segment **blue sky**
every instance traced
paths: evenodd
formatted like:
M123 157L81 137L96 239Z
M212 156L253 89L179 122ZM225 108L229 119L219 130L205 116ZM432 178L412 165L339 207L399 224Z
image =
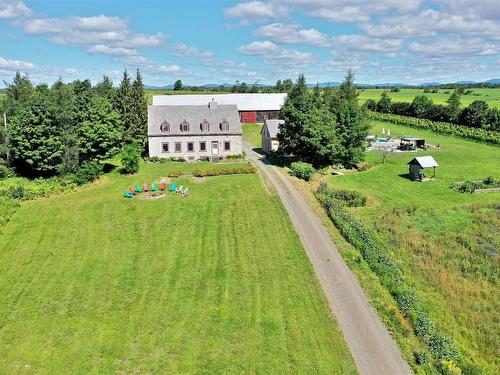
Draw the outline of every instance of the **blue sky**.
M141 69L147 85L165 85L181 78L185 84L248 82L273 83L278 79L293 78L303 72L309 82L339 81L350 67L356 72L357 82L370 83L393 82L415 83L432 81L483 80L500 77L500 8L498 0L384 0L370 2L359 0L272 0L268 1L188 0L181 1L165 0L0 0L0 79L10 80L17 69L26 72L36 82L52 82L60 76L66 81L89 77L96 83L104 73L118 81L123 69Z

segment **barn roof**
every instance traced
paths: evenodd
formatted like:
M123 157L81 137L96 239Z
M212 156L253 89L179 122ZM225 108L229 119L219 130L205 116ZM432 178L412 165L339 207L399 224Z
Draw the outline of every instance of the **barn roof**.
M222 105L236 105L239 111L279 111L283 105L287 95L286 93L249 93L227 94L217 94L213 94L191 95L154 95L152 102L153 106L164 105L206 105L213 100Z
M436 167L439 165L438 164L434 159L432 156L423 156L421 157L416 157L409 162L408 164L417 164L421 166L422 168L431 167Z
M218 105L211 108L207 105L196 106L192 105L170 106L164 106L156 105L154 106L148 106L148 136L155 136L197 135L237 135L242 134L240 120L236 105ZM183 121L188 121L189 127L189 132L182 132L180 126ZM165 121L169 124L170 131L166 132L162 132L160 127ZM209 131L201 131L201 124L206 120L209 125ZM225 121L229 124L229 130L221 130L220 124Z
M278 134L279 130L279 126L285 123L284 120L274 119L266 119L265 121L265 125L267 128L271 138L276 138Z

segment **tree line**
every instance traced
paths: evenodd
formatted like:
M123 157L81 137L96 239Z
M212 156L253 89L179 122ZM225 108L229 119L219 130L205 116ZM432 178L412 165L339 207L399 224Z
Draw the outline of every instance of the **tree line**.
M338 89L329 89L321 90L318 85L313 90L309 90L304 76L300 75L289 91L288 96L279 115L286 123L279 128L278 139L280 143L280 150L286 154L292 155L317 167L335 164L350 168L364 159L364 144L369 128L365 109L358 105L358 95L353 72L349 71Z
M372 111L384 113L428 119L434 121L449 122L474 128L479 128L487 130L500 131L500 110L496 108L490 108L486 101L480 100L473 101L469 106L462 108L460 99L464 92L464 88L461 87L456 89L452 92L445 105L434 104L431 98L424 95L419 95L415 96L412 102L393 102L385 90L378 101L369 98L365 104L366 108Z
M147 107L141 73L137 70L134 81L125 70L119 86L115 88L110 78L105 76L94 87L88 79L65 83L60 79L50 86L44 83L34 85L28 76L17 72L12 82L5 82L6 88L0 102L0 111L6 114L7 124L0 133L0 176L14 172L20 175L32 177L44 177L76 173L88 164L116 155L124 145L133 144L138 148L144 149L147 141Z
M230 86L224 85L206 87L208 86L187 86L183 84L182 80L179 79L174 82L173 91L189 91L196 92L209 91L225 93L278 93L289 92L293 86L293 81L290 79L278 80L274 86L268 85L248 84L245 82L236 81L234 85Z

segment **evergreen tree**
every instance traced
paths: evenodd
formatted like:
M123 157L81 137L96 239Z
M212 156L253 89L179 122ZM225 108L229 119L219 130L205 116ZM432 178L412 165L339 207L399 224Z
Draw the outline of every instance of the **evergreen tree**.
M450 96L447 101L448 106L447 107L447 112L449 121L453 122L457 122L459 118L461 110L460 109L461 104L460 100L461 94L458 90L454 90L454 91Z
M314 107L318 108L322 105L321 90L319 86L319 83L317 83L313 90L312 99Z
M8 129L11 147L11 155L14 165L23 173L34 176L54 174L63 154L63 145L60 136L60 130L55 122L52 118L46 98L44 98L39 94L33 94L29 102L19 105L15 115L11 118Z
M414 98L411 105L412 114L417 117L424 118L425 118L431 109L433 105L432 99L431 99L424 95L418 95L414 97Z
M132 105L132 90L131 86L130 77L125 69L122 80L117 90L115 97L114 103L114 107L117 111L120 114L124 131L124 141L127 142L134 141L128 137L131 135L130 130L133 126L134 118L133 112Z
M110 102L114 102L115 91L112 80L108 76L104 75L103 76L102 80L95 85L94 90L96 94L104 97L110 101Z
M142 77L139 70L137 68L136 76L131 89L131 122L129 127L125 133L125 143L137 143L143 147L145 146L147 139L147 103L144 90L144 86L142 81Z
M313 104L313 98L307 88L307 84L303 75L300 75L296 83L291 89L286 101L280 113L285 123L280 129L278 136L280 143L280 148L284 153L293 155L316 166L321 166L332 163L336 160L338 153L338 143L335 132L335 120L333 115L324 104L318 101L317 106Z
M368 132L369 126L364 109L359 106L357 100L358 96L356 87L354 83L354 75L350 69L340 87L339 90L332 103L332 111L335 116L336 124L336 131L339 142L339 151L337 161L348 168L354 167L356 164L364 159L364 143Z
M32 83L27 75L23 75L18 71L17 71L13 80L12 83L4 82L6 89L5 91L6 97L4 101L4 109L7 115L13 115L15 111L18 106L27 102L34 91Z
M274 90L277 93L281 93L283 91L283 87L282 82L281 80L277 80L275 85Z
M391 104L391 100L386 91L383 91L379 100L377 103L377 110L382 113L390 113Z
M92 87L91 83L89 79L82 80L84 81L77 80L73 82L73 89L75 96L75 121L78 123L84 122L87 118L92 96L93 96Z

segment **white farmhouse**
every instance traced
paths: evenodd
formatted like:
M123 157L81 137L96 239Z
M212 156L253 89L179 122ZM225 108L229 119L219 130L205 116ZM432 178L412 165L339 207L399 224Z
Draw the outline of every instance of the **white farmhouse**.
M148 128L149 156L162 158L181 157L188 161L195 161L201 159L219 160L231 155L238 155L242 153L242 131L237 105L220 105L213 100L203 105L153 105L148 107Z

